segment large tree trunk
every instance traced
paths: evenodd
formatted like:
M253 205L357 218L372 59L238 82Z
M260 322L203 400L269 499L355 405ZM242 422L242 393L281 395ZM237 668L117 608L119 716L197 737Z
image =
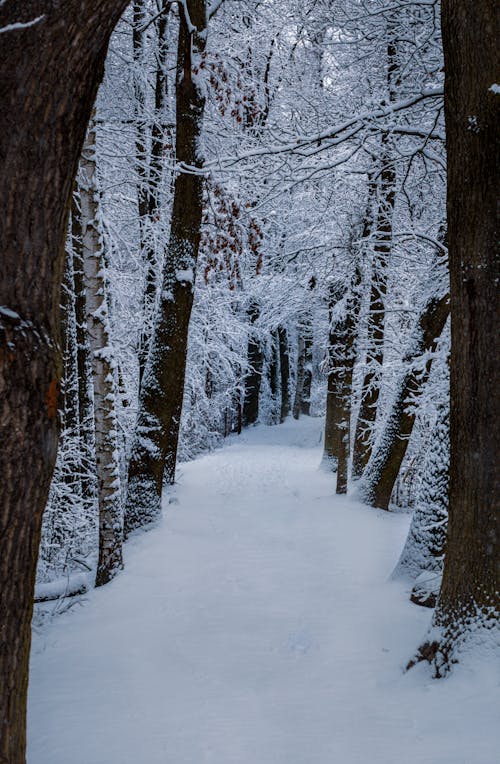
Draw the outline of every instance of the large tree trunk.
M409 367L396 385L393 401L382 431L364 474L361 486L361 494L366 502L377 508L388 509L391 495L405 455L416 417L415 407L409 410L408 405L412 396L418 396L428 377L432 363L432 356L428 361L424 372L416 371L413 366L414 362L425 353L432 351L444 327L449 314L449 298L446 294L443 298L433 298L428 302L419 319L410 347L403 360Z
M184 387L189 322L193 301L194 279L200 239L203 204L203 176L182 167L201 167L200 141L205 99L196 71L206 44L206 4L204 0L191 0L187 3L188 19L181 7L178 49L176 103L176 157L179 170L175 182L170 237L165 258L163 280L148 356L140 393L138 417L129 467L129 479L125 525L128 532L154 521L160 513L162 488L166 465L168 482L173 482Z
M448 240L450 261L452 333L450 374L451 400L449 523L442 587L434 616L432 636L420 649L415 660L427 659L432 662L436 676L442 676L464 651L467 642L476 639L484 644L498 644L498 563L499 559L498 504L498 396L500 388L498 369L499 348L498 319L498 262L497 171L499 155L497 128L499 116L497 33L498 5L494 0L485 0L479 5L472 0L442 0L442 29L445 59L445 112L448 156L447 189Z
M32 605L41 520L55 461L58 437L57 392L61 369L58 329L58 315L69 202L78 160L96 91L101 79L109 36L127 0L66 0L65 4L46 0L11 0L0 5L1 46L0 81L0 221L0 420L0 668L0 761L6 764L22 764L25 759L25 716Z
M117 393L115 375L115 363L110 343L108 310L104 274L104 245L99 225L98 192L96 185L95 144L95 128L91 123L80 161L79 188L81 211L83 271L86 303L86 319L91 359L94 399L95 447L98 489L99 517L99 553L96 582L97 586L104 584L113 578L122 567L123 516L120 483L118 427L116 416Z

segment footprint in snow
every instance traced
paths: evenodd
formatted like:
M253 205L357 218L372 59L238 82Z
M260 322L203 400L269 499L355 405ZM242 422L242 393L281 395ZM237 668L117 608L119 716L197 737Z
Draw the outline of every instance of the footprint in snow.
M309 652L314 645L314 641L312 637L306 629L301 629L291 632L288 636L288 649L292 652L304 655Z

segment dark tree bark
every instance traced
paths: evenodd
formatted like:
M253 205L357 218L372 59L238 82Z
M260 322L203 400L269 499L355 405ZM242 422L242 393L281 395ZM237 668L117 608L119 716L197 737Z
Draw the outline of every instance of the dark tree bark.
M205 48L206 36L206 4L204 0L189 0L187 4L189 20L181 7L177 65L176 108L176 157L179 170L175 180L170 237L165 257L162 286L140 394L136 434L131 453L125 527L128 532L154 521L160 513L163 481L174 482L175 468L184 385L189 321L193 302L194 279L200 239L203 204L203 175L182 168L189 167L201 168L200 140L205 100L203 91L194 71Z
M352 397L352 383L354 366L356 355L357 325L359 316L361 271L357 263L354 272L347 285L341 282L332 284L330 292L330 323L328 357L327 403L326 409L323 463L326 469L337 471L336 493L342 494L347 492L348 476L348 466L350 451L350 428ZM334 308L340 303L343 307L338 318L335 318Z
M301 413L308 416L310 415L310 404L312 381L313 376L312 359L313 339L312 332L312 328L306 332L304 340L304 375L301 400Z
M361 271L357 266L347 295L345 316L340 328L340 338L343 349L343 361L338 380L339 415L338 420L338 444L337 451L338 455L336 493L341 494L347 493L348 481L348 472L350 449L352 390L353 373L356 356L357 326L360 306L360 295L359 290L361 279Z
M136 74L134 82L136 122L136 161L138 177L138 202L140 245L146 268L143 302L144 313L139 348L139 380L141 384L147 357L149 342L152 333L157 284L158 263L154 245L153 229L159 215L160 207L160 186L162 177L163 155L165 141L163 120L168 90L167 65L167 35L170 4L163 0L162 11L155 24L157 35L157 46L155 88L155 116L150 132L145 117L146 97L139 79L141 69L143 52L143 27L145 23L144 4L143 0L135 0L133 7L133 26L132 37L134 61L136 65Z
M68 0L61 4L52 0L11 0L0 5L0 20L2 53L0 67L0 254L0 475L0 720L0 761L6 764L21 764L25 759L25 717L31 618L36 565L42 515L55 461L58 437L57 399L61 367L58 321L59 306L69 202L78 159L103 67L110 33L126 5L126 0Z
M384 132L381 142L381 171L378 181L369 180L369 207L372 194L377 193L377 209L376 218L373 222L373 231L371 217L367 214L364 235L374 235L372 274L368 322L366 360L366 373L363 381L360 405L355 431L353 450L352 471L353 478L360 478L370 459L372 450L372 432L376 420L384 353L385 323L385 304L387 288L387 274L392 245L392 221L395 203L395 186L396 176L390 143L390 135ZM397 34L395 24L395 14L390 14L387 35L388 39L387 52L387 81L389 102L395 100L399 83L398 76Z
M279 371L279 339L277 330L273 330L270 335L268 370L269 386L272 398L272 405L270 415L270 424L278 424L280 420L280 403L279 396L280 392Z
M423 658L432 662L436 676L444 675L469 640L480 639L485 646L490 639L498 644L499 603L498 460L498 396L500 388L498 369L499 350L497 285L499 279L497 250L498 238L497 192L499 96L494 85L498 80L498 4L493 0L485 0L479 5L472 0L442 0L442 29L445 60L445 114L447 137L447 211L450 266L452 335L450 373L451 400L449 524L442 586L434 616L432 637L423 645L410 665Z
M334 281L330 286L329 303L329 311L330 319L327 355L327 390L323 457L322 466L325 470L336 472L338 465L339 437L338 439L341 411L341 407L339 377L340 357L341 352L338 322L334 320L334 310L336 305L342 297L342 285Z
M293 418L297 420L300 418L301 410L303 388L304 384L305 362L305 341L303 335L299 334L298 340L297 361L296 383L294 400L292 412L293 414Z
M283 423L290 412L290 401L289 380L290 374L288 340L286 328L282 326L278 327L279 349L280 378L281 400L280 422Z
M247 356L249 370L245 378L245 389L243 407L243 426L248 426L257 422L259 414L259 397L262 377L263 355L261 344L259 338L251 332L248 342ZM259 316L259 308L257 304L253 303L248 310L248 314L251 326L255 323Z
M378 197L378 208L374 234L375 238L368 322L366 361L366 372L363 380L361 398L354 439L352 473L354 478L360 478L371 456L372 442L372 430L376 420L384 352L385 324L385 302L387 287L387 275L388 263L392 245L392 217L395 200L394 183L396 174L386 155L380 178Z
M394 398L380 437L364 474L361 489L361 493L365 501L375 507L388 509L391 495L403 461L416 417L415 408L407 409L411 398L419 395L429 375L432 363L432 357L427 363L424 372L416 372L412 364L424 353L432 351L444 327L449 314L449 296L433 298L428 302L419 319L410 348L403 359L408 368L396 386Z

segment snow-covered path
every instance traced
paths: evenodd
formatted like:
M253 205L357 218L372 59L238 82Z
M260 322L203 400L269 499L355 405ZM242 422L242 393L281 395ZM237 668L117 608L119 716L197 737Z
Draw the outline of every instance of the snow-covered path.
M409 517L380 512L334 496L333 478L319 471L321 420L307 419L273 428L257 427L220 451L181 466L176 503L168 504L161 526L128 542L125 571L111 584L88 595L86 603L67 612L34 637L29 704L29 764L433 764L492 764L495 760L494 677L485 671L465 669L444 682L433 681L424 665L404 675L400 669L425 631L430 613L409 603L401 585L386 582L405 538Z

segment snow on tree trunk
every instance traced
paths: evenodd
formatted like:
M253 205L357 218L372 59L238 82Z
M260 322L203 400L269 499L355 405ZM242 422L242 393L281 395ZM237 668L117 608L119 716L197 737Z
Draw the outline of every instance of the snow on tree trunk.
M170 6L163 2L162 10L156 21L156 71L154 89L154 119L150 132L147 127L148 115L145 89L148 85L144 70L144 52L145 44L143 27L147 22L144 3L140 0L133 2L133 17L132 42L134 66L134 85L136 128L136 138L135 143L137 175L137 203L139 218L139 243L146 270L143 298L143 317L139 347L139 382L141 383L147 356L149 342L153 327L159 265L154 239L154 226L158 221L160 206L160 188L164 158L164 123L168 81L166 73L167 67L167 34Z
M354 478L361 477L371 457L373 441L373 429L376 421L384 354L387 282L389 262L392 249L393 227L393 219L396 197L396 175L390 134L383 132L381 142L381 169L379 182L369 181L369 197L372 191L377 194L377 212L372 231L370 215L366 216L367 230L374 238L371 287L367 335L366 370L362 386L361 398L354 438L352 472ZM396 42L395 15L389 14L387 56L387 78L388 98L391 103L396 99L398 84L398 60Z
M162 488L166 469L166 481L173 483L184 388L189 320L193 302L194 279L200 241L203 206L203 177L189 168L201 169L203 163L200 141L205 102L204 86L200 65L206 42L206 3L202 0L188 0L180 8L180 23L177 64L176 103L176 155L177 165L169 242L165 256L163 278L149 350L140 392L138 414L129 467L125 525L127 533L155 520L160 513Z
M437 418L424 464L422 478L417 494L415 506L406 543L392 577L409 579L415 582L411 597L415 603L434 608L441 580L445 547L448 511L449 467L449 401L443 401L438 405Z
M252 327L258 319L260 313L258 304L254 302L249 308L248 313L250 320L250 334L248 342L247 358L248 360L248 371L245 377L245 388L243 408L243 425L246 426L256 423L259 416L259 397L261 384L263 361L263 355L260 338L252 331Z
M281 393L281 401L280 422L283 423L289 414L290 410L290 402L289 379L290 374L289 361L288 338L286 329L283 325L278 327L279 347L280 385Z
M303 334L299 333L298 341L297 362L296 382L293 409L293 418L297 420L299 419L301 413L304 382L305 366L305 339Z
M409 442L416 416L415 406L409 409L410 398L419 395L428 377L432 364L432 354L428 359L423 371L415 369L415 362L424 354L434 350L436 341L440 337L449 314L449 296L438 298L431 298L426 305L420 317L404 360L406 370L395 384L395 390L392 403L379 437L376 443L369 463L364 472L360 489L361 496L370 505L388 510L393 489Z
M392 218L395 200L395 173L387 154L383 154L383 164L378 193L378 212L373 234L375 238L367 335L366 370L362 386L361 399L355 431L353 454L353 477L360 478L371 456L372 446L373 428L376 420L384 353L385 323L385 304L387 288L387 272L392 243Z
M93 383L96 463L98 487L99 521L99 554L96 581L97 586L105 584L113 578L123 566L122 559L123 517L120 486L119 447L116 413L116 396L115 365L109 336L108 317L104 271L104 257L103 242L99 224L98 194L96 182L95 147L95 126L91 123L80 161L79 190L81 209L83 271L86 300L86 319L90 351Z

